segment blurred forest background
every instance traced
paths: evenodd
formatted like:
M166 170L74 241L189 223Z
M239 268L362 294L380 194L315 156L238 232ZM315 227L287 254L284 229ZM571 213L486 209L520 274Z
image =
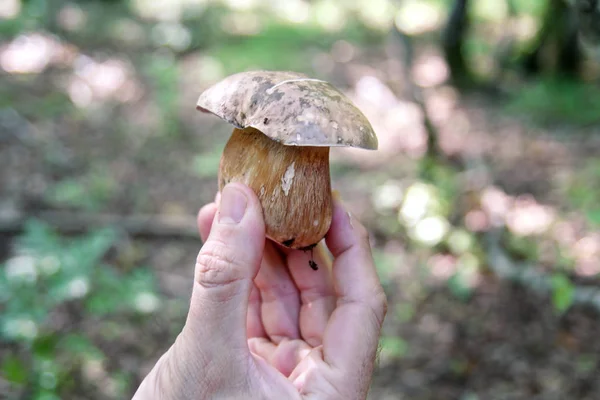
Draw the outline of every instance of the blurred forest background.
M343 0L22 0L0 1L0 378L0 398L14 400L127 399L181 329L187 309L195 257L201 244L195 229L195 212L215 197L219 157L232 127L195 110L196 99L205 88L229 74L252 69L294 70L328 81L343 89L372 122L381 142L379 152L336 148L332 153L332 180L351 210L372 232L374 255L390 304L381 342L381 353L371 399L450 400L561 400L600 399L600 134L600 65L593 59L594 25L589 23L590 1L573 8L559 0Z

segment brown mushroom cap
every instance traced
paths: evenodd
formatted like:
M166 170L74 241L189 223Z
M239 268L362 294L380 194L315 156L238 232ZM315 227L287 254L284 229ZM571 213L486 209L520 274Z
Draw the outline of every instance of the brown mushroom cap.
M285 145L308 146L348 146L369 149L377 149L378 143L377 138L368 120L356 106L342 93L332 85L324 81L310 78L306 75L294 72L253 71L232 75L217 83L201 94L197 104L199 110L212 113L241 129L252 127L262 132L272 139Z

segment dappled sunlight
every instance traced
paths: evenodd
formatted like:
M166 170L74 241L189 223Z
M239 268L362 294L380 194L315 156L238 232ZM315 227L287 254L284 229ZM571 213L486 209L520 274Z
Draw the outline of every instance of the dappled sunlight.
M15 339L22 338L30 340L34 339L38 337L39 331L39 327L33 319L22 317L8 318L4 323L3 330L5 335L9 338Z
M539 28L539 23L533 16L529 15L522 15L517 17L513 24L513 31L516 36L521 40L525 41L534 39L535 36Z
M474 246L475 242L474 236L467 231L463 229L459 228L460 229L454 229L448 236L446 243L450 251L454 254L460 255L472 250Z
M351 148L342 150L353 159L363 163L375 165L384 162L389 158L401 153L417 159L424 153L426 144L426 134L422 122L422 113L418 106L412 102L399 99L390 88L377 77L369 75L364 75L358 79L353 92L349 93L349 97L361 110L369 120L377 133L379 142L379 148L377 152L366 152Z
M440 28L445 18L442 9L430 3L420 0L410 0L402 2L402 6L396 15L394 23L399 30L410 35L415 35L433 31Z
M556 371L594 368L596 324L587 314L586 303L600 309L600 292L586 298L600 280L600 172L596 90L600 63L585 60L580 84L549 78L560 60L558 49L547 45L535 60L543 70L536 80L521 73L539 35L546 1L514 2L515 14L501 1L468 2L470 20L461 52L470 71L464 82L452 78L442 37L453 0L167 0L96 1L0 0L3 37L0 41L0 93L4 101L0 109L0 195L0 236L8 229L11 246L0 246L0 309L0 335L2 367L0 393L22 397L32 393L28 385L42 377L57 397L130 398L132 389L174 339L185 322L194 263L199 247L195 217L200 207L213 201L219 186L220 158L234 126L195 107L201 92L229 75L253 69L296 71L333 84L359 108L374 128L380 146L376 151L334 146L330 154L331 187L340 192L347 209L366 226L377 273L390 305L382 333L382 364L377 367L371 397L378 400L401 397L487 399L495 395L548 398L545 381L557 391ZM95 235L103 225L116 226L114 241L98 244ZM6 356L24 364L10 374L28 378L9 383ZM523 372L533 370L547 360L542 375L524 383ZM30 217L47 219L45 234L27 225ZM35 352L56 342L56 361ZM553 346L567 336L578 353ZM427 152L428 127L436 145ZM587 381L574 379L569 387L586 387ZM587 328L591 338L572 338ZM595 375L573 374L594 383Z
M402 203L404 193L401 182L390 180L376 188L372 196L372 201L376 210L381 211L388 211L397 209Z
M431 275L436 281L441 282L445 282L454 275L457 271L457 262L456 257L446 254L433 254L428 261L428 268Z
M440 148L448 155L459 154L469 154L474 155L482 150L476 138L471 135L471 123L467 115L461 110L455 110L446 120L442 122L438 129L439 135L438 140Z
M427 54L427 53L419 56L415 61L412 71L413 78L416 84L422 87L428 88L440 85L449 79L449 69L443 57L439 54Z
M198 88L203 89L217 82L225 77L225 67L222 61L215 57L204 55L196 54L181 61L180 67L182 72L181 75L182 87L192 89L190 95L194 103L197 99ZM187 96L187 91L183 93Z
M131 4L134 12L138 14L141 18L165 21L179 21L184 15L191 11L195 11L202 12L208 4L212 2L212 0L132 0Z
M460 281L463 286L468 289L475 289L481 284L483 279L480 268L480 261L474 254L467 252L458 257L457 264L457 274Z
M577 261L575 269L578 275L585 276L592 276L600 274L600 233L592 233L578 240L573 247L573 253Z
M487 215L483 210L479 209L474 209L467 212L464 218L464 223L467 229L472 232L483 232L488 231L490 227L490 223L489 219Z
M137 294L134 300L134 306L140 313L147 314L153 313L157 311L160 307L160 300L154 293L148 292L142 292Z
M49 66L53 64L61 64L67 62L72 56L72 51L53 36L40 33L33 33L19 36L9 43L0 48L0 66L7 72L13 74L30 74L41 73Z
M103 62L99 62L89 57L80 55L74 63L74 73L71 78L68 87L68 93L74 104L81 108L85 108L97 101L117 100L124 103L133 101L141 95L141 87L135 80L133 76L133 68L127 63L118 59L110 59Z
M125 45L135 47L142 47L149 39L146 34L142 25L130 18L120 18L112 22L112 28L110 32L111 37L118 43L122 43Z
M448 87L443 87L430 94L425 97L425 103L428 114L432 120L434 122L440 125L440 129L444 128L443 122L444 123L457 113L457 109L459 97L459 93L454 88Z
M360 78L355 85L355 92L359 101L368 102L370 106L386 109L390 109L399 103L400 101L396 96L393 91L378 78L374 76L367 75Z
M311 13L311 5L305 1L301 0L287 0L285 1L278 1L273 4L273 8L276 16L277 16L284 21L295 24L300 24L305 23L309 20Z
M115 397L119 392L119 382L113 377L111 377L107 369L107 364L104 360L93 357L89 357L83 360L82 371L83 377L88 381L94 383L95 388L106 396Z
M450 225L444 217L438 216L431 216L419 220L414 226L409 229L409 236L418 243L427 247L433 247L440 244L450 229Z
M14 281L19 283L32 284L36 282L38 275L38 269L36 268L37 260L34 256L27 254L22 254L9 259L6 263L5 268L5 276L10 281Z
M161 22L157 24L152 28L151 36L155 45L169 47L176 51L182 51L188 48L191 43L192 38L189 29L182 24L177 22L172 22Z
M21 4L20 0L3 0L0 4L0 19L10 19L14 18L20 14L21 8Z
M426 216L429 210L435 204L435 188L422 183L415 183L408 188L399 212L399 219L408 226L413 226Z
M227 6L233 10L245 11L250 10L254 8L259 4L259 0L223 0L223 3Z
M556 212L550 207L539 204L532 196L518 196L513 205L506 215L506 222L507 226L512 233L519 236L539 235L547 231L556 218Z
M70 4L63 7L60 11L57 16L57 22L60 27L66 31L75 32L82 30L85 26L88 21L88 16L82 9L82 8L75 4Z
M358 17L364 22L366 26L374 30L387 32L393 24L394 20L395 7L390 0L370 0L368 6L362 5L357 7Z
M264 25L262 20L256 13L250 12L232 12L221 18L221 26L224 32L226 32L232 35L247 36L253 36L259 34L262 30Z
M513 199L499 188L495 187L487 187L482 191L480 200L482 208L487 214L492 222L493 225L498 226L504 223L507 215L513 203Z
M340 31L346 24L347 18L346 14L347 12L340 3L332 0L317 0L313 7L313 11L316 21L321 27L330 32Z
M551 233L554 240L561 245L565 247L571 247L576 243L577 239L577 230L574 223L569 221L559 221L554 227Z
M499 23L505 21L508 13L508 7L507 3L503 1L493 0L479 0L473 4L473 9L472 13L482 20Z

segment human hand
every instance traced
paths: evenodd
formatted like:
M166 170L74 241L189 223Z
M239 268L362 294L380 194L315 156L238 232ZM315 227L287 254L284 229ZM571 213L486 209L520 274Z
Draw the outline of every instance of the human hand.
M326 243L335 260L332 266L327 254L315 250L315 260L320 268L315 272L309 266L310 252L286 249L266 239L261 207L256 195L245 185L234 183L224 187L218 207L214 202L202 208L198 216L198 226L204 243L197 259L190 309L185 326L173 345L161 358L143 382L134 396L134 400L221 399L366 399L374 366L381 326L386 312L386 299L375 270L366 229L345 210L339 201L335 201L332 224L326 238Z

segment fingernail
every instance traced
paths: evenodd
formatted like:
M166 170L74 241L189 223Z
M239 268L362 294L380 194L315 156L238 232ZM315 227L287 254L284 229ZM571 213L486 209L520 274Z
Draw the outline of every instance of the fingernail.
M234 186L227 186L222 190L219 208L219 222L226 224L238 224L244 216L247 205L246 195Z

